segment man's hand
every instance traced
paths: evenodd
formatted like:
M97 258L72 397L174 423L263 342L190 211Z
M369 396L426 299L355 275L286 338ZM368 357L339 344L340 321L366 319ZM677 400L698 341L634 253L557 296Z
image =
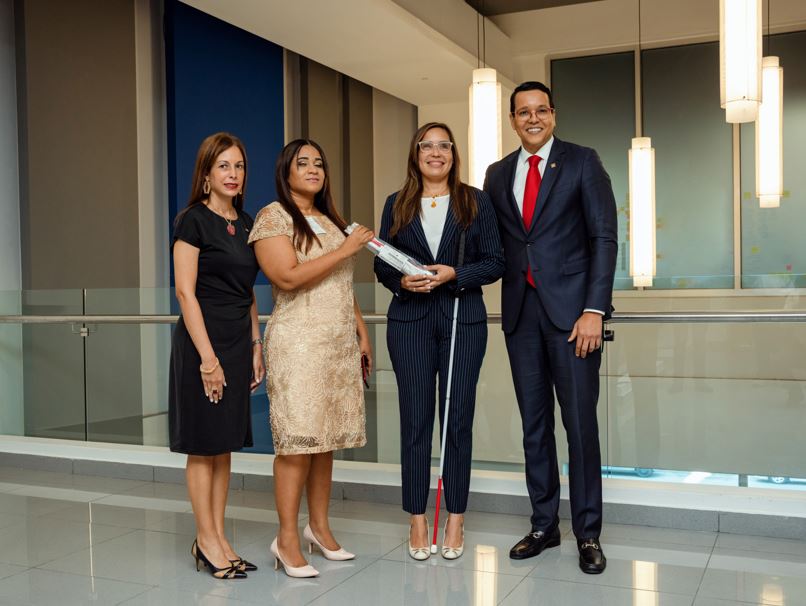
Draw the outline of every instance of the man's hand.
M601 347L602 339L603 315L593 312L585 312L575 323L568 342L572 342L576 339L575 356L584 358L590 353Z

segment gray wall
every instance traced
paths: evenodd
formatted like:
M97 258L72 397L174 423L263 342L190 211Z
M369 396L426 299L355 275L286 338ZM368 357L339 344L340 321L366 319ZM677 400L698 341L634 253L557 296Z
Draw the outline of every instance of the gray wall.
M0 314L17 314L20 309L19 289L21 284L18 159L14 21L13 0L0 0L0 192L0 215L3 219L0 223ZM22 338L21 326L17 325L0 325L0 392L0 433L11 434L21 434L23 429Z
M52 0L17 2L19 65L24 76L18 87L24 118L21 122L23 199L22 234L23 285L28 288L136 287L139 279L138 248L136 71L134 3L130 0L74 0L67 2Z
M149 151L138 157L140 141L150 146L149 124L138 133L138 73L136 0L74 0L18 0L15 4L21 200L21 258L23 287L34 291L24 298L22 311L35 314L74 313L117 314L139 312L140 300L134 290L140 283L140 181L140 164L148 166ZM134 442L141 441L143 408L139 377L141 363L139 326L96 326L85 341L67 326L26 326L24 332L25 430L28 435ZM147 56L140 60L141 71L152 63ZM151 282L157 282L157 271L150 268ZM140 27L149 18L140 14ZM81 289L90 289L83 297Z
M0 0L0 192L0 215L3 219L0 223L0 291L19 290L21 283L20 246L17 113L15 49L13 0Z

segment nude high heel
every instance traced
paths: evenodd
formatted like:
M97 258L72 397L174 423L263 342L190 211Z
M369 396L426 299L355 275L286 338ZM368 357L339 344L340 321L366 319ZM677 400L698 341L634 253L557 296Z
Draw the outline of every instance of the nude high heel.
M324 547L316 538L308 523L303 531L303 536L308 543L309 554L312 554L314 544L318 547L326 559L336 561L340 561L351 560L355 558L355 554L349 552L342 548L335 550L330 550Z
M282 565L284 571L287 576L297 578L307 578L319 576L319 572L314 567L309 564L299 567L292 567L286 564L282 558L277 543L277 538L275 538L271 544L270 549L275 558L275 570L278 570L281 565Z

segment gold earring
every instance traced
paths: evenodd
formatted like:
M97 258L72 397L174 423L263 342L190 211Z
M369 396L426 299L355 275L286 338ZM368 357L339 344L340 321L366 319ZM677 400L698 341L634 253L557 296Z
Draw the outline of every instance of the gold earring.
M210 183L209 180L205 180L203 188L203 193L206 194L206 195L210 193L211 189Z

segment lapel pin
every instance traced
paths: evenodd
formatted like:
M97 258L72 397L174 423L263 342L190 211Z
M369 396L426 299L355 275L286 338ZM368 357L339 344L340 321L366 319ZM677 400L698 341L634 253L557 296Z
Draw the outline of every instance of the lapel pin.
M556 162L553 162L550 164L550 168L556 168Z

